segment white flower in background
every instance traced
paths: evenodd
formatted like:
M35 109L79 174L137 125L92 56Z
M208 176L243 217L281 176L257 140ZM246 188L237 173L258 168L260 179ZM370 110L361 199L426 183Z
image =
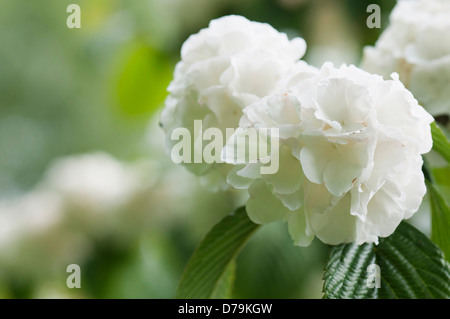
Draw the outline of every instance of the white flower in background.
M43 190L36 190L16 199L2 200L0 203L0 252L8 248L12 245L19 239L23 237L32 237L46 232L47 230L60 222L63 216L63 207L61 198L57 195L51 192Z
M140 171L124 164L106 153L93 153L59 159L54 163L46 174L43 183L46 188L58 193L68 201L83 206L88 209L107 212L125 203L143 187L140 175Z
M100 152L75 155L57 159L51 164L40 182L28 192L14 198L5 198L0 200L0 270L0 282L5 282L5 278L17 278L33 283L34 288L40 289L51 280L60 280L55 269L66 269L68 264L75 263L82 265L85 261L95 259L98 245L117 245L134 249L137 242L146 234L155 234L164 229L167 234L177 222L183 224L195 240L199 240L204 233L215 221L243 204L246 199L240 199L234 191L219 193L205 193L197 178L182 167L168 161L161 140L163 133L157 125L158 119L153 118L149 127L148 142L150 157L129 163L121 161L106 153ZM159 137L159 143L155 140Z
M450 93L448 89L450 81L450 0L413 0L407 1L403 0L398 2L391 14L389 27L384 31L376 43L375 47L365 47L362 67L367 71L380 74L386 77L392 72L398 72L401 80L427 110L434 115L450 114Z
M278 91L282 85L280 81L304 54L306 49L305 41L299 37L289 41L285 33L280 33L267 24L252 22L240 16L227 16L210 22L209 27L190 37L183 45L181 52L181 61L177 64L174 74L174 79L167 89L170 93L161 116L161 125L166 134L166 144L170 148L176 143L171 140L171 132L177 128L187 128L191 132L193 149L192 156L197 152L203 152L198 146L201 135L194 131L194 120L202 120L203 130L213 127L218 128L225 132L225 128L236 128L242 115L243 108L265 96ZM224 177L230 168L224 164L195 163L186 165L190 170L204 178L214 189L223 189L227 187ZM220 151L216 157L220 160Z
M60 158L52 164L38 185L30 191L14 199L1 199L0 204L0 268L9 267L18 273L22 272L34 275L43 274L41 272L65 266L72 261L81 261L89 254L94 238L99 237L103 234L114 234L125 239L124 233L130 237L136 236L142 228L130 226L141 225L143 229L147 224L144 216L148 216L148 207L132 208L133 200L140 196L148 197L147 186L143 179L147 177L145 173L148 169L136 164L132 165L121 162L106 153L93 153ZM34 255L26 254L29 249L33 249ZM34 259L36 255L41 256L39 260Z
M250 196L246 206L249 216L254 222L263 224L282 219L288 222L289 231L296 244L304 246L310 243L314 235L327 244L336 244L355 241L360 244L366 242L377 242L379 237L389 236L403 219L411 217L417 210L426 191L422 170L422 154L430 151L432 144L429 124L434 120L394 75L392 80L383 80L381 76L371 74L352 66L343 66L336 68L327 62L317 74L304 77L283 94L269 96L245 108L240 125L243 129L253 127L279 128L279 171L272 175L261 174L259 168L262 163L253 163L243 166L236 166L228 175L228 182L236 188L247 188ZM234 146L231 137L223 152Z

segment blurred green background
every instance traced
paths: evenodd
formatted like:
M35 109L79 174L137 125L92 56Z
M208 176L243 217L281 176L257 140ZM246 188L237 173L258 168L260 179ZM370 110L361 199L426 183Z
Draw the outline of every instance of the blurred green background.
M158 119L175 64L179 59L181 45L189 35L207 26L210 20L228 14L240 14L252 20L268 23L292 37L301 35L308 42L307 61L319 67L326 59L336 63L359 64L363 46L375 42L382 29L370 29L366 27L367 5L378 2L382 11L382 27L386 27L388 15L396 1L328 0L87 0L80 1L46 0L1 0L0 5L0 298L172 298L184 266L196 246L211 226L244 202L242 195L236 192L210 193L201 187L194 176L172 163L163 148ZM328 251L326 246L317 241L307 248L294 247L283 222L264 226L244 249L239 257L234 298L321 298L322 272ZM81 6L81 29L68 29L66 8L71 2ZM69 289L66 285L68 264L78 264L81 268L81 289Z

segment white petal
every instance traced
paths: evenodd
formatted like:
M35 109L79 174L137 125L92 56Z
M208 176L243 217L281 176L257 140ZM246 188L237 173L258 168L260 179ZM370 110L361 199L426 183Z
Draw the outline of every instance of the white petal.
M274 197L271 191L263 180L259 179L253 181L249 188L250 197L247 203L246 207L249 218L254 222L258 224L265 224L284 219L286 215L290 212L278 199Z
M300 152L300 161L305 175L310 181L314 183L319 184L323 183L323 174L328 164L330 155L333 151L333 146L325 141L322 137L312 136L304 136L304 140L308 142L309 145L302 148Z
M349 214L350 204L350 196L349 194L340 199L339 201L333 208L326 212L321 214L320 213L316 213L309 216L310 224L316 236L323 242L327 244L334 245L351 242L356 238L356 227L357 217L353 216Z
M266 174L262 175L262 178L273 186L274 192L280 194L291 194L297 190L300 186L303 180L303 176L301 167L300 163L297 158L292 155L289 148L281 146L279 153L279 167L278 171L274 174Z
M301 186L298 190L291 194L276 194L276 197L279 198L282 203L288 208L293 211L298 209L303 206L304 202L304 192Z
M239 189L247 189L250 185L252 181L252 179L243 177L239 175L238 174L238 170L239 171L244 167L240 165L238 166L234 166L230 171L227 176L227 183L234 188Z
M293 239L295 245L305 247L309 245L312 241L314 237L310 228L307 221L305 213L302 209L290 212L287 218L288 225L288 229L292 239Z

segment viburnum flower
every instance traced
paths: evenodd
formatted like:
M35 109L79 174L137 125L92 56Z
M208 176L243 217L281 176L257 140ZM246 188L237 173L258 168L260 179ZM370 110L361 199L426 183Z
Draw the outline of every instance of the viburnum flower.
M221 129L225 134L225 128L236 128L242 115L243 108L265 96L278 91L280 82L304 54L306 49L306 43L302 38L288 39L287 35L277 31L267 24L250 21L243 17L231 15L211 21L209 27L188 38L181 48L181 60L176 67L173 80L168 88L169 94L161 118L161 125L166 134L166 144L170 149L176 143L171 138L171 133L174 129L182 127L189 129L192 137L192 153L203 152L198 146L202 135L194 131L194 120L202 120L202 130L212 127ZM215 162L211 164L203 163L184 163L188 169L204 178L212 188L223 189L227 187L225 177L229 169L227 164ZM220 152L217 152L217 161L220 162Z
M434 115L450 115L450 91L448 87L450 79L450 0L400 0L391 14L389 27L382 33L375 46L365 48L362 66L367 71L387 76L392 72L398 72L401 80L427 110Z
M353 66L342 66L338 68L326 62L319 71L298 77L284 93L271 95L257 101L244 109L240 127L244 132L250 128L279 128L279 170L274 174L261 174L261 162L237 166L229 173L228 182L236 188L247 189L250 196L246 206L249 217L256 223L264 224L278 220L287 221L290 234L297 245L307 246L315 236L327 244L378 242L378 237L386 237L392 234L401 221L410 217L417 211L426 191L423 174L421 154L430 151L432 144L430 125L433 119L420 105L394 74L392 80L384 80L381 76L368 73ZM223 151L223 155L236 147L234 138L230 138ZM228 159L231 165L236 163Z

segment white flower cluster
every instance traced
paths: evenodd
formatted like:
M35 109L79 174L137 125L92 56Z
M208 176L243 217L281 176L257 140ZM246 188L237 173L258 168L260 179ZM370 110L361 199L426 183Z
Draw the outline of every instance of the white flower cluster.
M151 158L130 163L122 162L108 154L100 152L71 156L57 159L45 173L42 180L30 191L14 198L0 198L0 273L0 282L11 279L13 283L16 277L29 282L37 294L52 282L60 283L60 273L53 269L66 269L67 265L75 263L81 266L88 260L96 258L97 248L104 245L126 247L134 249L143 243L153 242L151 238L144 239L147 233L154 239L163 224L166 236L175 220L182 223L195 240L199 240L205 230L196 223L199 219L207 225L223 215L241 205L242 201L233 193L205 194L197 179L181 167L165 161L165 150L160 148L160 143L149 142L152 153ZM149 137L163 136L155 121L149 131ZM0 285L0 295L8 292L8 285ZM145 252L153 262L158 259L152 255L152 249ZM70 291L62 290L74 298L75 290ZM197 216L187 215L193 210ZM161 279L172 282L170 277Z
M174 143L171 139L171 132L178 127L188 128L194 137L194 120L202 120L203 130L212 127L221 129L237 127L244 107L276 91L285 75L305 53L306 45L304 39L296 38L290 41L285 34L280 33L267 24L252 22L240 16L227 16L210 22L209 27L190 37L184 44L181 51L181 60L176 67L173 81L168 88L170 94L166 101L166 106L161 117L161 125L166 134L166 144L170 149ZM214 188L226 189L225 177L228 169L220 164L197 163L192 165L186 163L186 167L198 175L206 175L206 179L214 182ZM192 139L194 152L201 152L197 146L202 134L197 134L198 139Z
M232 16L213 21L209 28L190 38L182 48L182 60L175 70L175 79L169 87L170 94L162 117L163 127L167 132L177 126L191 127L193 119L201 119L222 129L239 125L239 129L227 142L222 153L228 184L235 188L248 190L247 213L254 222L264 224L279 220L287 221L290 234L297 245L308 246L315 236L327 244L377 242L379 237L389 236L403 219L411 217L417 210L426 191L423 174L421 154L428 152L432 145L430 125L433 119L420 105L394 73L390 81L352 66L343 65L338 69L328 62L318 69L296 60L304 53L305 42L298 40L289 41L268 26L250 22L240 17ZM238 147L235 137L255 128L276 129L278 142L265 148L277 147L279 170L273 174L263 174L261 168L265 165L261 159L250 163L243 158L231 160L227 155Z
M39 184L33 189L21 196L0 200L0 260L7 261L4 254L12 252L18 254L21 245L28 242L33 242L37 251L43 246L42 242L51 238L56 237L60 241L58 247L48 247L48 250L57 249L55 256L60 254L59 249L69 251L72 244L77 245L78 239L82 239L79 243L86 243L88 237L93 237L101 233L111 232L115 230L118 223L125 228L130 228L122 220L118 221L122 210L126 210L127 214L127 221L133 222L133 218L129 218L130 212L124 207L129 207L133 201L140 196L148 197L146 185L143 181L149 168L127 165L104 153L93 153L59 159L52 164ZM72 249L73 259L78 252L82 253L80 249Z
M386 76L393 72L398 72L401 80L432 115L450 115L450 90L448 90L450 79L450 0L400 0L390 15L390 25L382 34L374 47L365 47L362 67L368 71Z
M336 68L327 62L314 76L308 77L282 94L268 96L246 108L241 123L241 127L278 127L280 131L280 170L274 175L260 175L259 163L251 163L243 167L238 167L231 171L228 180L235 188L248 188L250 196L247 206L249 217L257 223L266 223L281 219L288 221L290 234L298 245L308 245L315 235L325 243L334 244L354 241L358 243L377 242L378 238L390 235L402 220L411 217L417 210L426 191L421 169L422 161L420 154L430 151L432 143L429 125L433 119L418 103L409 91L396 79L385 81L381 76L370 74L353 66L343 66ZM225 149L232 147L235 140L231 138Z

